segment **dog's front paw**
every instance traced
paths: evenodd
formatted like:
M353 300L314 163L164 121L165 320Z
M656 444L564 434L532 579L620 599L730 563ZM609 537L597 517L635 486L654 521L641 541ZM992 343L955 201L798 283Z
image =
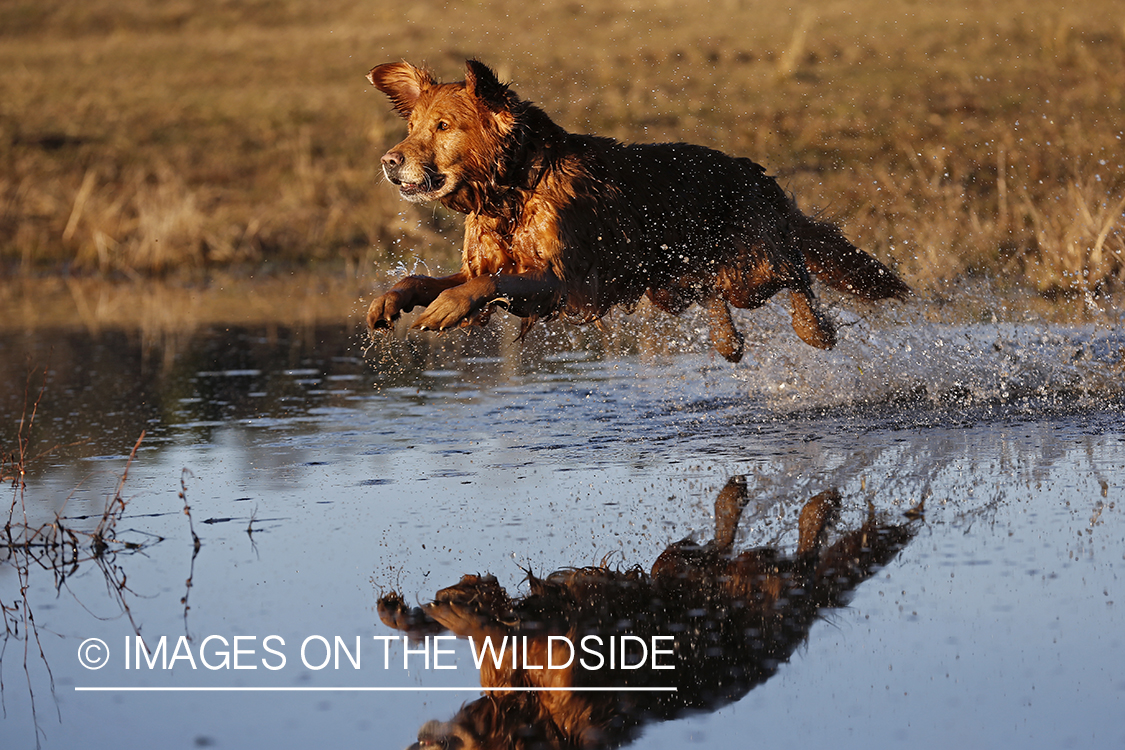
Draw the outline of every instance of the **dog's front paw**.
M413 325L415 329L442 331L452 328L471 325L475 323L476 314L481 308L476 299L459 288L453 288L442 292L426 309Z
M378 297L370 304L367 316L368 329L372 331L383 329L392 329L395 321L399 318L402 312L409 308L404 305L402 297L398 292L390 291Z

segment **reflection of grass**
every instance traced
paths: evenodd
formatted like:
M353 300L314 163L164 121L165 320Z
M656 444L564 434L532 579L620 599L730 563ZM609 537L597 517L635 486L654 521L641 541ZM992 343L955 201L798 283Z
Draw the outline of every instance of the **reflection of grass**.
M354 320L358 326L362 321L357 305L371 285L329 275L305 273L251 279L216 272L206 284L153 279L114 282L93 278L16 278L0 289L0 329L84 327L91 331L115 328L134 330L156 337L170 333L183 333L211 324L286 326Z
M755 158L777 172L806 208L823 207L863 246L896 263L915 287L936 290L972 275L990 275L1056 295L1090 289L1121 278L1125 264L1125 155L1120 116L1125 107L1125 14L1113 0L1092 0L1072 9L1037 0L960 7L896 2L829 3L793 16L756 1L723 4L721 11L689 1L654 4L617 0L546 4L537 9L509 0L451 6L431 0L379 7L337 0L321 3L145 3L136 0L66 3L14 0L0 9L0 250L3 259L26 270L64 265L109 273L145 273L246 262L344 259L354 270L420 256L448 264L455 251L457 218L438 208L405 206L380 179L377 156L403 133L401 125L362 77L371 64L404 57L430 63L443 77L458 77L464 56L479 55L566 126L632 140L691 140Z
M31 667L32 650L46 672L52 693L54 689L53 675L43 648L30 595L32 570L51 573L55 591L61 591L70 577L76 575L82 565L92 564L102 573L108 591L139 636L140 632L125 597L133 593L126 584L126 575L118 563L116 555L141 551L162 539L153 535L140 542L122 539L117 528L129 503L122 494L129 469L144 436L143 432L134 445L113 494L107 497L103 511L92 529L81 528L88 517L69 518L57 512L51 521L39 522L30 519L37 514L33 508L29 513L26 480L28 464L44 455L33 456L29 453L30 437L46 387L42 385L32 403L30 395L31 374L29 373L24 413L20 422L16 449L0 456L0 480L12 488L12 498L0 539L0 564L15 571L19 594L0 602L0 700L4 686L3 661L9 641L22 642L22 665L30 697L32 720L36 730L37 748L42 732L38 719Z
M19 425L16 449L0 459L0 480L11 486L13 493L0 545L6 557L16 560L18 568L21 560L30 561L65 576L64 570L85 561L98 559L111 552L140 549L147 545L117 538L117 525L123 516L128 503L122 493L132 463L144 437L143 432L134 445L113 494L107 497L104 508L92 530L81 530L71 524L74 520L57 513L51 521L41 523L29 520L26 478L29 463L42 458L54 449L33 457L29 452L30 440L46 385L40 388L34 401L26 406Z

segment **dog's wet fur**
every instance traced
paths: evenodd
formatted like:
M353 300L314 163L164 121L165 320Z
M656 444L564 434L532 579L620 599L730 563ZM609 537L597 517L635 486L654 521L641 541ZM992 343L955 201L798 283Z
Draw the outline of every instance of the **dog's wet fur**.
M750 160L685 143L623 144L609 138L569 133L551 120L542 109L520 98L482 62L469 60L463 82L439 83L429 71L404 62L379 65L367 76L408 123L408 136L381 157L385 177L411 202L436 201L467 216L461 270L447 277L408 276L370 304L367 321L370 329L391 328L401 313L425 306L413 327L434 330L485 324L496 306L523 318L523 333L537 320L562 316L576 323L595 321L616 305L631 307L644 295L659 308L675 315L696 302L708 309L713 346L731 362L741 359L744 339L734 327L729 306L755 309L784 288L790 291L793 329L806 343L825 349L836 345L835 325L821 308L811 286L812 274L832 287L867 300L909 297L910 289L893 271L849 242L834 224L807 217L764 168Z

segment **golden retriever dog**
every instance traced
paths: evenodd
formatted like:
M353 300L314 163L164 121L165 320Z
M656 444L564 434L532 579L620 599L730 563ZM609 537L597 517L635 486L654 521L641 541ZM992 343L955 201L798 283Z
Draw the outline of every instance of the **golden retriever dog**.
M617 304L629 308L646 295L655 306L675 315L695 302L707 308L713 346L728 360L737 362L743 354L743 338L734 327L729 307L757 308L782 289L790 289L793 328L806 343L828 349L836 343L835 328L811 289L810 272L831 286L864 299L907 298L911 290L894 272L850 243L834 225L807 217L764 169L753 161L686 143L624 144L602 137L568 133L532 103L521 99L483 63L470 59L462 82L440 84L429 71L401 61L377 66L367 76L407 122L408 136L381 157L384 175L411 202L436 201L467 216L460 271L444 277L408 276L372 302L366 319L371 330L392 327L400 313L425 306L414 328L440 331L459 326L484 325L496 306L524 319L521 335L537 320L561 316L577 324L597 320Z
M496 659L482 658L479 679L487 694L464 705L451 720L425 723L413 748L436 750L613 748L637 738L646 723L670 719L691 711L712 711L737 700L770 677L806 639L810 629L826 609L844 606L855 588L897 555L916 534L919 508L904 523L881 523L870 508L865 523L829 542L829 532L839 510L840 495L831 489L810 499L799 514L797 550L790 557L771 547L733 552L738 523L747 499L746 480L735 476L719 494L716 503L714 540L701 545L688 539L668 546L647 573L639 567L619 571L605 565L557 571L542 579L528 574L528 595L511 597L492 576L467 575L456 585L439 591L432 603L412 608L394 591L378 601L382 622L416 639L446 631L471 640L482 654L484 637L505 646ZM592 635L600 645L627 635L648 643L653 636L666 636L662 659L636 669L606 668L606 662L555 659L552 669L552 642L584 643Z

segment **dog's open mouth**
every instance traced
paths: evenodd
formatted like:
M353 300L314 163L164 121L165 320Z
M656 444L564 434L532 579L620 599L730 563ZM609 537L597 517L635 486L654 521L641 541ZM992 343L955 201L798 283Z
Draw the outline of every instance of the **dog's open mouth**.
M391 181L399 188L401 197L412 200L425 200L438 193L445 183L445 176L438 174L433 175L427 174L424 182L406 182L391 178Z

